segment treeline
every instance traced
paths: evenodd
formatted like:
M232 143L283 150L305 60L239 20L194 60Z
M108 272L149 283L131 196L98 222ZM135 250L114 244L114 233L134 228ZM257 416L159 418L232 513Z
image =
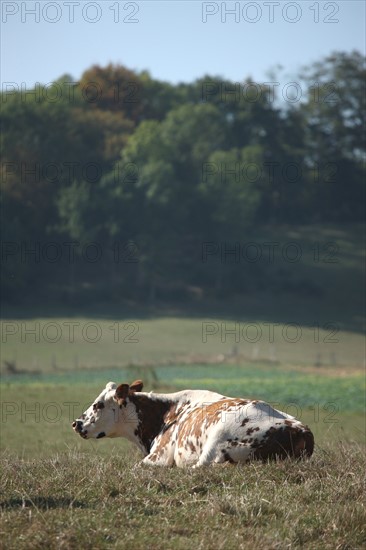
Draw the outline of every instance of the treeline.
M363 219L366 146L364 132L366 62L362 54L337 52L306 69L296 82L259 84L249 80L237 83L206 75L193 83L174 85L156 80L147 72L135 73L122 66L91 67L76 84L67 74L55 82L28 90L18 83L6 83L1 97L2 155L2 297L12 300L22 300L26 294L73 300L91 295L113 300L127 296L143 300L157 297L186 297L187 289L217 293L223 290L223 267L214 243L234 243L254 236L257 228L267 224L298 224L359 221ZM235 277L235 266L229 265L224 267L230 291L239 291L247 282L243 276ZM205 258L210 253L219 257L210 266ZM249 276L256 280L255 265Z

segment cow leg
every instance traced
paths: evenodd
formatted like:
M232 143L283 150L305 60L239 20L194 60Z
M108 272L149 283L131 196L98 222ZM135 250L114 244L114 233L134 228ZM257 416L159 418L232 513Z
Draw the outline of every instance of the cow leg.
M141 464L156 466L159 465L157 458L157 456L153 454L154 455L149 455L144 458L141 462Z
M218 456L218 450L216 444L212 445L212 444L204 447L197 463L192 468L197 468L209 465L213 463L221 463L225 461L224 457Z
M158 456L156 453L150 453L152 454L146 456L142 461L142 464L150 465L155 466L159 466L172 467L174 464L174 460L168 460L168 457L165 455Z

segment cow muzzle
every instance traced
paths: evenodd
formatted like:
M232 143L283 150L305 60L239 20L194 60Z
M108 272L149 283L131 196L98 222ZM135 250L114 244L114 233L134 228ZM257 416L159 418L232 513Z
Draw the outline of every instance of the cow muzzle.
M81 437L86 438L87 438L87 430L84 430L83 427L83 422L80 420L75 420L72 424L72 426L75 432L79 434Z

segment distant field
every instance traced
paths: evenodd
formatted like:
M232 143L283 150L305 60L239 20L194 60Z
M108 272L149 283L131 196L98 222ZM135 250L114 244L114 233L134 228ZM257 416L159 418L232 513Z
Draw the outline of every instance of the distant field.
M1 322L2 338L2 372L6 375L5 362L12 365L17 369L28 371L56 372L61 370L82 372L83 368L119 367L131 364L158 364L165 361L176 363L183 359L193 362L204 360L223 362L225 358L238 356L238 361L269 361L273 363L304 365L320 365L361 368L364 362L364 339L362 334L340 329L336 321L306 327L290 320L286 323L277 323L258 321L238 321L227 318L194 318L190 319L165 317L156 319L124 320L76 317L72 318L34 318L23 320L8 319Z

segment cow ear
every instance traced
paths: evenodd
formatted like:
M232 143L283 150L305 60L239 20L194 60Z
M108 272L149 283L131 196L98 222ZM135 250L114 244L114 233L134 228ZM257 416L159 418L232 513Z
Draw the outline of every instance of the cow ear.
M128 395L129 391L129 385L127 384L120 384L116 389L114 398L120 406L121 407L122 405L126 406L126 399Z
M141 392L143 387L143 382L140 380L135 380L130 386L130 390L136 392Z

